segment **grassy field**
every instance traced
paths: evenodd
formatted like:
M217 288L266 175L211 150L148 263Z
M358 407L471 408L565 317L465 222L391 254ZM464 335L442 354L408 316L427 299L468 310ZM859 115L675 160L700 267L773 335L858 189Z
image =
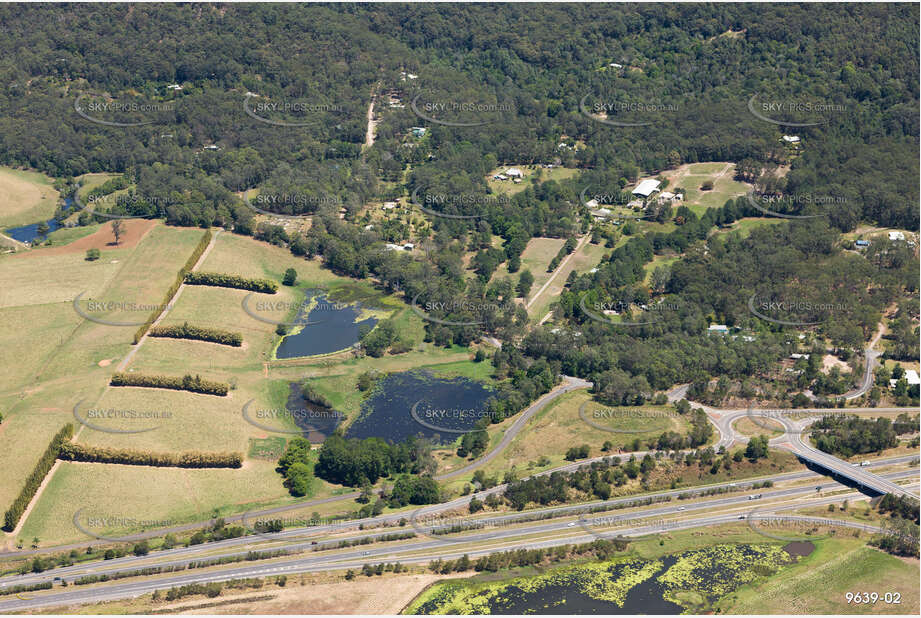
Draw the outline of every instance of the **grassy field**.
M86 262L82 253L60 252L56 249L40 249L0 259L0 279L9 282L0 289L0 347L10 370L0 377L0 392L21 386L23 376L37 374L43 362L58 363L74 353L86 358L87 349L109 348L112 344L129 343L135 327L106 326L82 319L73 309L72 300L85 291L82 308L88 310L88 301L153 304L162 302L164 292L202 233L197 230L166 228L162 226L154 229L139 247L104 250L101 260ZM103 306L101 311L88 311L91 316L121 321L144 321L149 311L106 310ZM68 364L58 376L73 375L87 368ZM164 242L176 247L176 252L163 252L160 246ZM58 347L54 359L40 353Z
M74 371L97 365L102 360L114 361L125 354L139 324L144 322L155 308L165 302L166 291L175 280L178 272L202 237L203 230L158 226L153 228L139 245L122 259L117 257L114 266L120 267L102 291L90 289L81 300L82 309L94 318L112 321L122 325L116 326L99 324L88 320L81 320L79 328L74 331L63 354L55 358L44 371L49 376L66 375ZM84 262L82 254L67 254L71 259ZM108 256L103 252L103 259L90 263L101 267ZM90 302L105 303L100 310L94 310ZM80 291L74 289L71 301ZM172 250L164 251L163 246L169 246ZM110 258L107 265L113 265Z
M81 176L77 177L77 181L81 183L81 184L78 194L80 198L84 198L94 189L102 185L109 180L119 177L121 174L101 172L99 173L88 173Z
M37 536L43 545L86 539L86 535L74 526L73 517L78 510L85 509L84 514L130 520L159 522L159 527L206 519L215 514L215 508L220 504L219 515L291 500L274 470L275 462L250 459L241 470L219 469L198 470L105 464L62 463L23 528L20 537L28 541ZM107 536L123 535L141 529L140 525L125 525L117 527L91 530ZM266 483L273 475L277 482Z
M87 292L84 298L107 302L160 303L168 286L202 234L201 230L159 227L151 231L138 246L104 251L102 259L87 263L82 253L59 252L55 249L41 249L0 258L0 278L11 283L0 290L0 363L5 369L0 375L0 409L5 417L0 429L0 466L4 471L4 482L0 484L0 505L7 505L17 492L50 438L66 422L73 421L72 407L84 398L90 405L100 398L113 368L109 365L129 351L135 326L110 326L83 319L74 310L72 301L81 292ZM143 321L150 311L98 311L90 315L120 320ZM175 251L162 251L164 245L174 247Z
M718 603L719 612L728 614L917 614L919 610L919 569L917 560L903 560L866 546L862 541L843 538L828 538L817 542L815 551L771 578L757 581L741 588ZM888 605L880 601L874 605L847 604L845 592L878 592L881 596L888 592L901 593L901 605Z
M270 278L280 282L287 268L292 267L298 272L298 283L309 283L316 286L343 279L328 270L322 268L319 261L310 261L295 256L285 249L247 237L226 233L218 238L212 251L199 269L205 271L231 273L246 277Z
M552 274L547 272L547 268L552 259L556 256L565 243L564 239L538 237L530 239L521 257L521 266L518 272L509 274L506 263L501 264L493 274L492 282L505 277L511 277L512 283L516 285L521 272L526 269L531 271L534 279L530 294L534 295L549 279Z
M734 170L734 165L730 163L718 162L708 162L682 165L676 169L663 172L662 175L671 181L665 190L674 192L676 188L685 188L685 198L683 204L696 213L701 215L707 208L722 207L728 199L747 194L751 185L733 180ZM712 189L704 192L701 188L706 181L710 181L714 184Z
M487 474L502 473L513 468L517 469L521 476L566 464L565 454L570 447L589 444L591 457L602 455L601 447L606 440L613 444L610 454L617 454L620 449L627 450L635 438L645 439L656 437L667 430L685 433L689 426L683 418L668 415L674 409L670 406L645 406L628 410L640 413L606 417L595 414L595 410L608 409L592 401L591 395L584 389L560 396L534 416L502 453L482 468ZM495 442L515 419L508 419L502 423L490 427L489 431ZM585 422L579 415L579 408L586 404L585 416L595 424L620 430L624 433L606 431ZM443 461L443 470L447 471L462 462L456 458Z
M48 235L48 240L50 240L53 246L62 246L90 235L96 232L101 228L103 224L92 224L94 225L71 227L64 227L56 230Z
M231 451L247 453L247 438L266 433L242 420L241 411L244 402L235 396L220 397L162 389L109 388L97 402L80 406L80 415L96 426L109 431L145 431L137 433L111 433L84 427L76 441L99 446L158 451ZM91 418L89 410L116 411L104 418ZM202 373L203 377L221 377L215 373ZM138 416L127 416L134 413Z
M744 417L734 422L734 428L739 432L749 437L757 435L766 435L770 438L777 437L783 433L783 427L778 421L766 418L760 418L756 424L752 419Z
M646 265L645 270L646 273L644 281L646 285L650 284L654 270L660 266L670 266L679 260L679 256L656 255L651 262Z
M733 232L738 232L743 238L747 238L751 234L754 229L768 225L775 225L783 222L783 219L775 217L752 217L738 220L729 227L718 230L717 233L721 234L725 234Z
M540 295L536 296L539 289L536 285L532 287L530 298L534 300L528 310L532 319L539 320L548 313L553 302L557 300L563 289L571 272L575 271L580 274L584 274L599 264L607 251L601 243L596 245L586 242L581 248L574 252L570 260L560 270L552 282Z
M112 345L122 331L127 341L122 349L94 353L93 389L80 406L80 417L87 418L89 409L114 410L129 417L91 419L96 425L115 431L150 429L139 433L110 433L83 426L76 440L89 444L159 451L203 450L250 453L252 444L279 436L246 422L240 411L252 399L256 408L282 408L286 402L289 382L315 377L327 388L337 408L358 410L362 396L355 386L358 374L369 369L383 372L433 366L445 374L487 378L492 370L490 363L472 363L467 348L445 349L422 343L422 320L398 299L383 296L367 282L344 279L320 268L319 263L293 257L287 250L242 237L222 233L200 269L280 281L286 268L294 267L299 275L296 288L282 286L270 300L300 303L307 288L323 287L333 300L361 300L385 307L394 317L398 330L417 344L409 353L379 359L342 357L271 360L271 351L278 339L274 325L252 319L240 305L247 291L204 286L185 286L162 322L166 325L184 322L242 332L244 344L238 348L196 341L148 338L128 367L129 371L173 375L190 373L232 384L227 398L156 389L104 387L112 366L98 367L100 358L116 362L128 348L135 328L102 327L119 332L98 338ZM23 534L40 537L43 544L71 539L75 533L70 521L79 498L105 512L154 510L153 520L188 521L218 511L224 515L262 506L291 502L271 459L250 456L241 470L181 470L69 464L61 467L38 502ZM118 270L106 288L94 287L94 299L128 294L124 287L131 284L135 292L168 286L200 237L202 230L161 228L173 234L190 234L189 238L157 237L158 227L133 251L125 253L114 266L127 269L136 262L150 272L143 281ZM76 401L72 392L69 399L61 402L55 423L45 423L43 437L59 426ZM72 352L63 359L53 359L48 375L60 375L65 363L73 364ZM328 505L328 515L356 508L353 502ZM342 490L318 481L319 497ZM159 255L146 254L149 243L159 247ZM267 316L285 319L286 310ZM32 294L51 294L36 287ZM291 429L281 420L279 429Z
M60 195L54 188L52 179L38 172L0 167L0 229L34 223L52 218Z

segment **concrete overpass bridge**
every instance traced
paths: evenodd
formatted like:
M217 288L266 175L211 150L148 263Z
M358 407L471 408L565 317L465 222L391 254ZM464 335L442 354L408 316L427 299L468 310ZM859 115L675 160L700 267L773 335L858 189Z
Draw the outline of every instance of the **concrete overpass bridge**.
M789 445L793 451L801 460L828 471L839 477L850 481L863 490L883 495L888 493L917 499L916 495L910 492L907 488L887 479L882 478L861 466L846 462L834 456L814 448L803 439L803 432L799 431L788 431L787 436ZM784 423L788 429L793 429L788 424Z

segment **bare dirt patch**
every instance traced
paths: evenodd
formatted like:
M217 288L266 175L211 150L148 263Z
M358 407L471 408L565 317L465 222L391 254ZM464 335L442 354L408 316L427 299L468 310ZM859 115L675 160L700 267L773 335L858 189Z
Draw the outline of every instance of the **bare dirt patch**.
M116 249L113 232L110 224L106 224L92 234L76 240L66 245L41 248L28 252L20 252L20 256L26 255L37 252L41 255L48 255L80 253L92 248L103 249ZM136 246L150 230L160 223L156 220L140 219L124 220L124 228L117 248L128 248Z
M830 354L823 356L822 363L822 372L827 373L832 369L830 368L837 366L840 370L849 370L849 365L835 356Z
M192 608L189 603L178 604L172 607L184 614L349 614L369 615L397 614L423 590L429 585L443 578L436 575L401 575L369 578L361 576L351 581L340 581L325 583L315 583L309 580L325 578L307 577L304 585L299 585L299 576L295 575L288 578L288 585L284 588L262 589L251 594L220 597L224 601L236 601L225 606L205 606L200 609ZM263 597L250 602L242 601L248 597ZM269 591L275 596L270 601L264 598ZM209 600L203 600L201 605L207 605Z

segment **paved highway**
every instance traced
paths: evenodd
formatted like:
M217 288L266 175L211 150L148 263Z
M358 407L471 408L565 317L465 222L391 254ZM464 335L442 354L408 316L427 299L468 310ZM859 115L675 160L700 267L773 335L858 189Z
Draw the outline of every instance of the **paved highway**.
M791 435L800 435L804 429L796 425L789 425L786 415L814 412L818 416L830 410L812 408L781 410L733 409L719 409L700 404L693 404L704 409L720 436L714 449L729 448L734 442L745 442L748 438L734 431L733 424L742 417L775 419L783 423L787 429L783 435L771 440L771 446L786 447L809 458L816 451L800 440L797 444L787 438ZM564 383L540 398L520 415L505 434L499 444L483 457L459 469L436 477L441 480L457 477L479 467L499 454L518 434L532 417L554 399L573 390L591 387L591 382L564 375ZM360 492L350 492L327 498L317 499L225 517L227 523L249 522L268 519L288 511L305 509L312 506L356 499ZM53 547L0 553L0 558L18 557L79 549L100 545L110 545L110 541L90 541ZM206 523L197 522L121 537L126 543L167 534L201 529ZM610 457L607 455L574 462L545 471L532 476L548 475L560 471L573 471L584 465ZM850 408L845 412L915 412L915 408ZM468 503L470 496L430 507L434 511L449 509ZM836 470L855 470L852 465L825 454L828 465L834 465ZM884 487L879 483L874 485L869 472L857 471L862 481L855 478L855 482L866 487ZM674 401L686 396L687 384L669 392L669 399ZM482 499L489 494L504 491L505 484L475 494ZM632 455L641 458L648 452L642 451L617 455L622 457ZM384 517L395 522L403 516L398 514ZM230 539L229 542L246 543L248 539ZM302 527L292 534L304 534Z
M814 448L803 439L802 433L788 432L787 437L797 455L803 459L820 466L854 482L862 487L881 494L891 493L899 496L916 497L905 488L873 473L862 466L855 466L838 458ZM795 429L792 423L788 423L788 429Z
M521 534L520 528L511 527L526 524L530 533L557 529L560 522L539 523L549 518L558 519L576 515L589 517L587 525L591 525L596 519L626 521L732 506L752 504L750 493L730 495L694 502L670 501L681 494L692 495L693 491L682 489L651 495L660 501L620 515L611 515L612 511L650 495L626 497L575 505L557 506L493 516L469 517L453 517L446 520L428 519L433 507L424 507L414 512L410 526L359 531L357 522L349 522L348 527L356 533L324 539L324 534L345 531L334 526L319 526L308 530L309 534L296 534L295 530L244 539L250 547L229 552L219 552L225 548L241 544L242 539L232 539L233 545L223 542L164 551L141 557L129 556L119 559L52 569L39 574L11 575L0 578L0 588L15 585L32 584L59 577L69 581L88 574L100 575L152 566L168 567L185 566L192 562L204 559L243 557L250 549L298 552L311 550L319 546L335 547L341 540L374 539L397 531L406 532L415 531L425 536L449 529L461 522L478 527L462 539L464 543L496 539L498 529L505 534ZM777 489L758 489L757 497L764 501L813 495L818 490L825 491L842 489L839 483L827 480L814 485ZM903 470L886 474L887 478L900 479L917 477L917 470ZM796 480L811 476L802 472L776 476L776 480ZM361 521L365 528L373 522L392 521L392 516ZM736 491L745 490L745 484L725 483L715 486L725 488L735 484ZM605 514L592 515L590 511L607 507ZM435 536L437 541L443 543L458 542ZM401 541L401 552L407 546L413 541ZM252 548L253 544L262 542L264 547ZM480 526L488 532L475 532ZM537 522L527 522L539 518Z
M511 544L472 550L466 547L452 551L442 541L430 539L404 544L398 548L352 549L336 554L319 554L268 563L239 565L200 572L187 572L161 577L110 583L104 586L59 588L49 592L35 592L21 595L28 598L13 598L0 601L0 611L11 613L42 607L79 603L88 603L134 597L154 591L187 584L330 570L356 569L367 563L395 560L397 554L413 552L412 556L396 558L402 563L423 564L435 559L453 559L465 554L472 558L513 548L533 549L556 546L562 544L588 542L598 537L597 533L587 532L564 521L541 522L522 528L493 532L487 537L490 542L505 538L510 540ZM666 527L670 530L694 528L738 521L741 517L737 512L726 514L709 513L701 518L687 518ZM774 512L790 508L808 508L859 496L854 492L846 494L799 502L792 506L771 507ZM657 523L626 527L617 531L622 536L634 536L663 531L662 523ZM541 532L566 534L545 540L522 540L517 537ZM841 521L840 526L876 531L871 525ZM814 521L818 524L826 523L826 519L797 516L798 521ZM673 506L673 514L678 512L679 506ZM768 518L766 513L757 517Z
M185 558L185 563L197 559L244 554L246 550L234 552L226 551L235 548L249 548L272 541L278 544L258 549L264 550L316 542L320 543L330 534L359 529L359 525L367 529L374 528L367 535L386 534L409 529L393 527L401 518L415 518L417 526L429 529L421 524L439 512L465 508L473 496L465 496L445 503L423 507L413 512L413 517L406 513L396 513L335 524L290 528L282 532L237 538L198 545L154 552L144 557L128 556L103 562L87 563L47 571L42 574L22 576L7 576L0 578L0 586L42 581L48 577L83 575L104 573L97 567L103 567L107 572L147 566L155 562L182 563L181 558ZM752 483L767 480L777 483L813 478L822 480L823 476L811 471L800 471L738 481L713 484L618 498L594 503L590 506L617 506L648 498L659 500L676 497L683 494L694 495L705 492L732 489L740 491L750 487ZM584 512L587 506L583 504L548 507L484 519L493 522L503 522L539 515L559 517ZM869 461L869 467L880 467L907 463L916 458L912 455ZM502 490L504 485L475 494L481 498ZM838 483L825 481L821 487L837 487ZM247 518L247 524L251 526L254 519Z
M736 442L746 443L749 439L735 430L734 423L745 416L758 423L761 418L779 421L784 427L783 434L770 440L770 446L788 448L802 459L849 479L858 485L879 494L892 493L898 495L913 496L902 487L887 482L859 466L855 466L832 455L815 449L802 437L808 425L824 414L835 413L866 413L899 412L918 413L916 408L806 408L784 409L720 409L700 404L694 404L704 410L720 436L714 448L729 448ZM815 417L796 422L789 416L814 413ZM671 392L672 398L679 394L682 398L686 392L686 387L681 387Z

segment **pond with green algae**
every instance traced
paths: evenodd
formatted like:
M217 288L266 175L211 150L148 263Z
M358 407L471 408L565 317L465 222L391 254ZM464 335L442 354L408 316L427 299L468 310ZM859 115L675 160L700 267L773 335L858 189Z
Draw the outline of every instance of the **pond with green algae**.
M607 561L557 567L536 575L486 582L473 579L448 581L431 586L404 611L408 614L565 614L581 615L676 614L705 612L720 598L759 577L771 575L796 559L779 546L767 544L751 545L724 544L663 556L657 559L645 559L626 556Z

